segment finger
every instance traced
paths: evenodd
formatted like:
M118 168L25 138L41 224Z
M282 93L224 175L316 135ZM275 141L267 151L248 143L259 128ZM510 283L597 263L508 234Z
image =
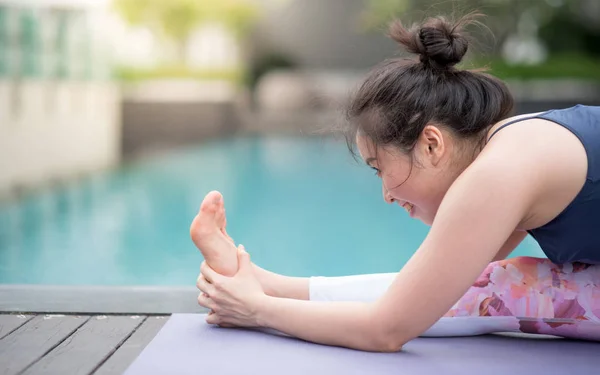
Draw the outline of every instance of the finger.
M200 266L200 275L204 275L204 270L205 272L206 268L211 268L207 265L206 261L203 261ZM205 278L208 283L212 283L212 282L209 278L205 276Z
M213 300L205 294L204 293L200 293L197 298L198 304L201 306L213 311L217 308L217 305L214 300Z
M235 325L227 323L223 323L222 318L215 314L209 316L207 316L206 321L209 324L213 325L217 325L222 328L233 328L236 326Z
M221 320L219 316L218 315L213 313L214 314L207 315L206 319L206 323L213 325L217 325L219 324Z
M210 296L214 295L215 289L214 285L210 284L203 275L200 275L197 280L197 281L196 285L199 290Z
M213 284L216 282L218 282L223 279L223 276L214 271L204 260L201 265L200 270L201 274L205 276L206 280L210 283Z

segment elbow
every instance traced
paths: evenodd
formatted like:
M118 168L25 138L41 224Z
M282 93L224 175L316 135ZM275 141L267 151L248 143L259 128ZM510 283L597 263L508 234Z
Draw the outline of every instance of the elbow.
M390 313L380 304L370 304L366 314L364 315L365 319L362 326L366 328L366 332L363 330L363 337L367 337L368 346L370 351L390 353L402 351L405 344L415 337L419 337L419 333L415 331L414 322L409 319L403 319L399 316L398 311Z
M371 331L371 344L374 351L391 353L392 352L398 352L402 350L404 346L409 340L406 330L404 330L396 324L393 324L380 321L379 322L375 321L371 326L374 328Z
M403 347L406 342L405 340L400 340L396 338L390 337L382 337L377 340L375 347L375 351L380 352L389 353L400 352L403 348Z

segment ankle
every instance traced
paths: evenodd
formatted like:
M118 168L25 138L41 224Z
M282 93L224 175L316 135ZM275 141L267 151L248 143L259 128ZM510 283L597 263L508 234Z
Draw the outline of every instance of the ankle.
M278 280L278 275L265 270L254 264L253 263L253 268L255 276L256 276L260 283L264 293L272 297L281 297L277 287L276 286L282 281Z
M269 296L279 298L287 298L303 300L309 300L309 279L305 277L290 277L271 272L261 268L253 264L253 268L256 276L260 283L263 289L263 292Z

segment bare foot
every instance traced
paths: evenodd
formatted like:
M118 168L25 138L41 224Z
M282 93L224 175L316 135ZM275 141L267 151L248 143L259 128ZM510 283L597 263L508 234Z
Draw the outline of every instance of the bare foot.
M227 276L232 276L238 271L237 249L233 241L226 233L226 219L223 198L219 192L212 191L207 194L202 203L198 214L194 219L190 228L190 234L194 243L201 252L208 265L218 273Z

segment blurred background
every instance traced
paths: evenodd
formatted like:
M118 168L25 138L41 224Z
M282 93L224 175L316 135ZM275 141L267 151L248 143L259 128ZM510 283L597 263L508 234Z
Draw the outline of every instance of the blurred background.
M400 55L399 47L385 36L386 24L395 16L412 23L428 16L462 14L475 9L485 13L484 26L471 31L476 40L461 67L488 67L491 73L506 80L517 100L516 113L585 104L600 105L600 0L474 0L452 1L405 0L0 0L0 282L6 284L135 285L194 285L201 257L189 239L189 226L206 192L216 189L224 193L230 234L247 248L256 263L272 271L297 276L349 274L398 271L427 234L427 227L409 218L403 210L383 203L379 181L368 169L352 160L342 141L318 131L343 121L343 104L369 68L386 58ZM528 238L514 255L544 256L535 243Z

